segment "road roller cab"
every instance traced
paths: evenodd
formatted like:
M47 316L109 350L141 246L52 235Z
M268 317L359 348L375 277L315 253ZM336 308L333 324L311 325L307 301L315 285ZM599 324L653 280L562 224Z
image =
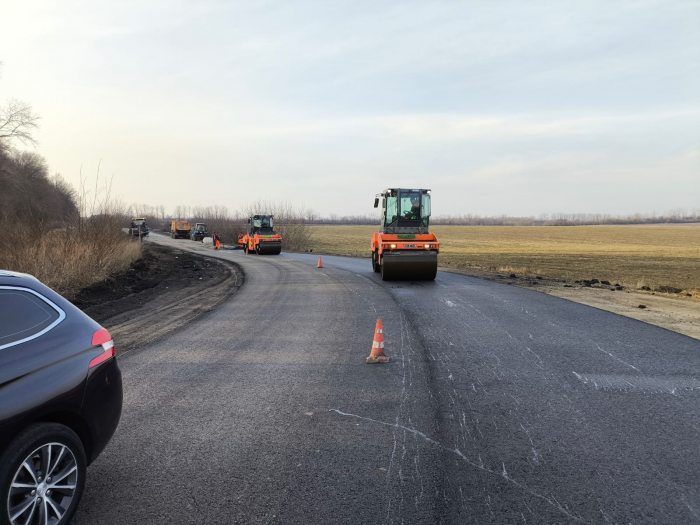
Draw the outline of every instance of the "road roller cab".
M254 253L261 255L276 255L281 253L282 243L282 237L273 231L273 215L260 215L249 216L246 233L239 235L238 245L243 248L247 254Z
M374 205L376 209L381 203L382 215L379 232L373 234L371 246L373 270L381 274L383 280L434 280L437 272L437 257L439 250L439 243L437 237L429 231L429 220L431 212L430 189L398 189L388 189L376 196Z

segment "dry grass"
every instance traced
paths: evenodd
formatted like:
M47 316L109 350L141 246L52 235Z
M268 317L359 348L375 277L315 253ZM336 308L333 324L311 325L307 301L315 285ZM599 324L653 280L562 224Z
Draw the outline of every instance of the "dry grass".
M94 283L107 279L111 274L125 270L141 256L141 246L138 240L121 232L118 221L122 218L109 218L114 224L91 224L80 229L76 227L59 228L16 236L11 243L4 244L6 248L0 255L0 268L31 274L69 300L81 289Z
M654 288L670 286L695 295L700 291L700 224L646 225L553 227L541 226L436 226L431 229L441 242L440 265L460 269L472 269L523 275L539 275L548 278L574 280L595 278L619 283L635 289L644 285ZM369 258L371 234L377 229L372 226L312 226L310 245L315 252Z

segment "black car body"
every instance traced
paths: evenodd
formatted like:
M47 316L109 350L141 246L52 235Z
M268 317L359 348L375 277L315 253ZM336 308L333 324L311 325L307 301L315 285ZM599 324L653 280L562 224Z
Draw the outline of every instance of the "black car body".
M75 510L84 484L85 468L102 452L116 430L121 415L122 399L122 380L109 333L68 301L29 275L0 270L0 524L19 523L66 523ZM41 479L49 474L51 460L45 457L43 467L41 454L58 455L58 451L74 457L76 468L70 479L77 475L76 488L69 499L59 491L62 485L51 486ZM26 502L28 506L24 516L14 516ZM20 485L37 485L25 495ZM53 444L53 448L42 445L44 441ZM32 510L32 520L24 520Z

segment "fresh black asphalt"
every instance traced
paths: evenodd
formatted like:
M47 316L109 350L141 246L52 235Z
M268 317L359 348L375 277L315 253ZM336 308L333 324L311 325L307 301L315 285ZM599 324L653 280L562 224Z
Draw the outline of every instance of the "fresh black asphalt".
M316 255L245 256L241 251L222 251L215 255L238 262L246 275L243 287L225 304L159 341L119 357L126 392L122 420L113 441L88 471L87 486L74 524L197 523L397 524L421 523L700 523L700 342L660 328L525 289L440 271L435 282L382 282L367 260L323 256L325 269L316 269ZM383 320L388 365L366 365L377 317ZM198 244L158 237L157 242L204 251Z

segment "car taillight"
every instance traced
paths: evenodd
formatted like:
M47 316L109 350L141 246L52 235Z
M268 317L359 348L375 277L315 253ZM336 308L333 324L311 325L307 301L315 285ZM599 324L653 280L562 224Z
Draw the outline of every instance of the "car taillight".
M89 364L90 369L115 356L114 344L111 336L107 330L102 328L93 334L92 343L93 346L101 346L104 350L102 354L91 360Z

